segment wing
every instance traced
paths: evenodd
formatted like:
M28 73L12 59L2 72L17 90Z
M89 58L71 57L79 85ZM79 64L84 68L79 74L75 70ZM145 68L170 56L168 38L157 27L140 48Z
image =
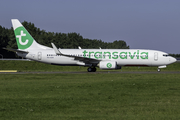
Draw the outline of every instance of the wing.
M53 43L51 43L54 50L57 55L62 55L63 56L75 58L73 59L87 64L98 64L101 60L91 58L87 58L78 56L69 55L61 53Z

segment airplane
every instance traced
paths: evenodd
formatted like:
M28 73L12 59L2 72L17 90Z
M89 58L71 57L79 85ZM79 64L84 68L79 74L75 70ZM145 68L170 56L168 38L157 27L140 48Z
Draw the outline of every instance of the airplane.
M18 49L6 48L3 49L9 50L15 52L18 56L32 60L53 65L70 66L83 66L88 67L87 70L89 72L96 72L96 67L99 67L101 69L106 69L110 70L115 69L121 69L122 66L156 66L159 68L156 70L160 71L161 68L166 68L166 65L176 62L176 59L170 56L166 53L161 51L154 50L140 49L81 49L79 46L79 49L57 49L57 48L52 42L52 48L47 46L41 45L35 41L35 40L28 32L20 22L18 19L11 19L18 47Z

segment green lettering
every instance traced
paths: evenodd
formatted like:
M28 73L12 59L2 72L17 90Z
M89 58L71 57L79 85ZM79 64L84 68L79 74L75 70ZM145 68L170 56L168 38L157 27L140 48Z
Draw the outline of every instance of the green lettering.
M97 59L102 58L102 52L95 52L94 56L95 54L94 58L95 57ZM97 54L99 53L99 55L95 55Z
M111 59L111 53L110 52L104 52L104 59L106 57L105 53L106 55L108 53L109 55L109 59Z
M87 58L86 55L86 53L88 53L85 49L84 51L83 54L84 52L84 57Z
M89 52L89 58L91 58L91 53L95 53L93 52Z
M133 55L131 55L131 52L129 52L130 58L133 59L134 59L136 53L135 51Z
M120 58L123 59L127 59L127 52L121 52L120 54ZM122 54L125 54L123 57Z
M96 52L93 51L89 52L85 50L83 52L83 56L86 58L88 58L89 55L89 58L92 58L92 55L94 55L94 58L98 59L102 59L102 54L103 56L103 58L106 58L108 55L109 57L107 58L111 59L111 58L114 59L118 59L118 52L112 52L112 54L111 56L111 52L103 52L105 53L101 54L103 53L98 51ZM137 52L121 52L119 53L120 59L127 59L129 54L130 59L134 59L135 55L137 58L138 59L148 59L148 52L142 52L140 53L138 49ZM87 54L88 53L90 54Z
M118 52L113 52L112 55L113 53L113 57L111 58L116 59L118 58L118 54L117 56Z
M139 59L139 50L137 50L137 59Z
M142 52L140 57L142 58L140 59L148 59L148 52ZM144 54L146 55L143 55Z

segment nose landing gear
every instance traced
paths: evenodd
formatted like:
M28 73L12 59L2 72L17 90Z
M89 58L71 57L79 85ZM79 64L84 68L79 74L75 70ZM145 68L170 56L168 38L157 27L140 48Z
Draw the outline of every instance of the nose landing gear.
M160 68L166 68L166 65L162 65L164 66L158 66L158 67L157 71L160 72L161 71Z
M162 70L159 68L156 70L159 72Z

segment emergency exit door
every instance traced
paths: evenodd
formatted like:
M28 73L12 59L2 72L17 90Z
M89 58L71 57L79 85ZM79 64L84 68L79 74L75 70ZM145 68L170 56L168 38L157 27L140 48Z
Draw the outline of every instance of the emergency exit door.
M42 53L40 52L38 52L38 60L41 60L42 58Z

